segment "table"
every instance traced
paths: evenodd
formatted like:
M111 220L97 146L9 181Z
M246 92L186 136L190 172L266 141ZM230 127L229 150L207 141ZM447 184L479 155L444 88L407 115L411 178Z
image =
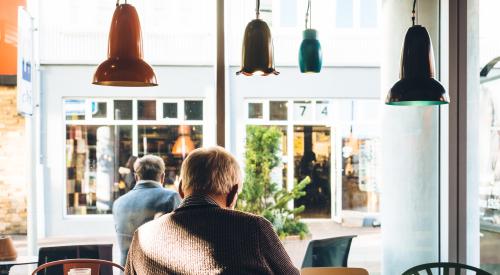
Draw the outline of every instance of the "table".
M17 265L38 264L38 257L36 256L18 256L16 260L10 261L0 261L0 275L8 275L11 267Z

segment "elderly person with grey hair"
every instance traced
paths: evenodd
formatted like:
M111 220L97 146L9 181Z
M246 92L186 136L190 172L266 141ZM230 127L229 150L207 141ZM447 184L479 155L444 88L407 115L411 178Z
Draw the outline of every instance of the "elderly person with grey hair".
M193 150L182 164L179 191L184 200L178 208L170 213L143 225L135 232L127 259L125 274L151 275L178 274L280 274L292 275L300 273L293 265L281 242L268 221L258 216L234 210L238 193L242 187L242 178L240 168L235 158L221 147L213 147Z
M162 186L164 177L165 165L161 158L153 155L146 155L141 158L137 159L134 164L136 183L132 190L115 201L113 205L113 214L121 255L121 264L124 265L133 235L137 228L143 224L155 218L172 211L177 208L180 203L180 197L177 192L165 189Z

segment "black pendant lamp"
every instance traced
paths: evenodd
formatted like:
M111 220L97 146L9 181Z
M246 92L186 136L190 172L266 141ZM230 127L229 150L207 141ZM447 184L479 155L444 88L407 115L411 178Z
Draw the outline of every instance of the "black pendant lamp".
M108 43L108 59L99 65L94 75L92 83L98 85L133 87L157 86L156 76L151 66L143 60L143 53L141 29L138 15L136 10L131 4L119 4L118 0L116 5L111 24Z
M422 25L415 25L415 8L416 0L414 0L412 14L412 27L409 28L406 34L401 55L401 63L400 80L394 84L387 95L386 102L387 105L405 106L424 106L448 104L448 101L445 90L441 83L435 79L434 57L431 40L427 31Z
M275 70L274 64L273 47L271 32L267 24L263 20L259 19L260 4L260 0L256 0L256 19L252 20L246 27L244 35L242 51L242 62L240 71L236 73L237 75L242 74L247 76L258 75L266 76L272 74L276 75L280 73Z
M311 0L308 0L308 4L307 9L305 23L305 29L303 32L303 40L300 47L299 54L299 68L302 73L318 73L321 71L322 63L322 54L321 47L320 43L317 38L317 31L311 28L312 16L311 4Z

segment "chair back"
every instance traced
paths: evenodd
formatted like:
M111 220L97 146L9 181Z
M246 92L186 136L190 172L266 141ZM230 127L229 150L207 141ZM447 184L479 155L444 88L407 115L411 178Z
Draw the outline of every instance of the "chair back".
M301 275L367 275L369 274L366 269L360 268L356 268L336 267L310 267L306 268L301 269Z
M348 236L344 236L332 238L317 240L313 240L309 242L304 259L302 264L302 268L309 267L347 267L348 257L352 240L357 235L352 235Z
M98 259L112 261L112 244L100 244L98 245L77 245L65 246L43 247L39 249L38 258L38 267L46 263L59 260L84 258L89 259ZM60 275L63 271L63 267L59 265L48 268L37 274L39 275ZM112 267L108 266L101 267L101 272L103 275L112 274Z
M46 263L41 265L35 269L32 273L32 275L36 275L38 272L43 271L48 268L56 266L61 266L63 271L62 274L67 275L70 270L76 268L91 268L91 275L100 275L101 266L115 267L123 271L125 270L122 266L117 264L110 261L97 259L66 259L64 260L60 260Z
M457 275L464 274L471 274L470 271L472 271L478 275L493 275L490 273L475 267L459 263L445 262L436 262L434 263L429 263L418 265L409 269L402 273L402 275L419 275L421 271L422 273L428 275L438 274L449 275L451 270L452 272L451 274ZM440 271L433 274L433 270L443 270L442 274Z

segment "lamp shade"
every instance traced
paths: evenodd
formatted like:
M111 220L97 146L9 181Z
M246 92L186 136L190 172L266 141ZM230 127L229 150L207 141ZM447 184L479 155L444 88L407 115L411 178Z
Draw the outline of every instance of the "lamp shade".
M182 155L183 157L195 149L194 144L192 140L189 135L180 135L175 142L173 147L172 150L172 154L177 155Z
M303 33L303 40L300 47L299 54L299 68L302 73L318 73L321 71L322 63L322 54L320 42L317 39L317 31L313 29L306 29Z
M156 77L152 68L143 59L143 53L141 29L138 15L136 9L132 6L128 4L121 4L116 7L112 20L109 34L108 49L108 59L99 65L93 77L93 84L101 85L134 87L153 86L157 85Z
M434 77L434 58L431 41L426 28L419 25L414 25L407 30L401 55L401 65L400 80L396 82L389 92L386 99L386 104L390 105L409 106L423 106L449 104L444 87Z
M242 74L247 76L258 75L280 74L274 69L273 45L271 32L267 24L262 19L255 19L248 23L245 30L242 49L242 63L240 71L236 73L237 75Z

